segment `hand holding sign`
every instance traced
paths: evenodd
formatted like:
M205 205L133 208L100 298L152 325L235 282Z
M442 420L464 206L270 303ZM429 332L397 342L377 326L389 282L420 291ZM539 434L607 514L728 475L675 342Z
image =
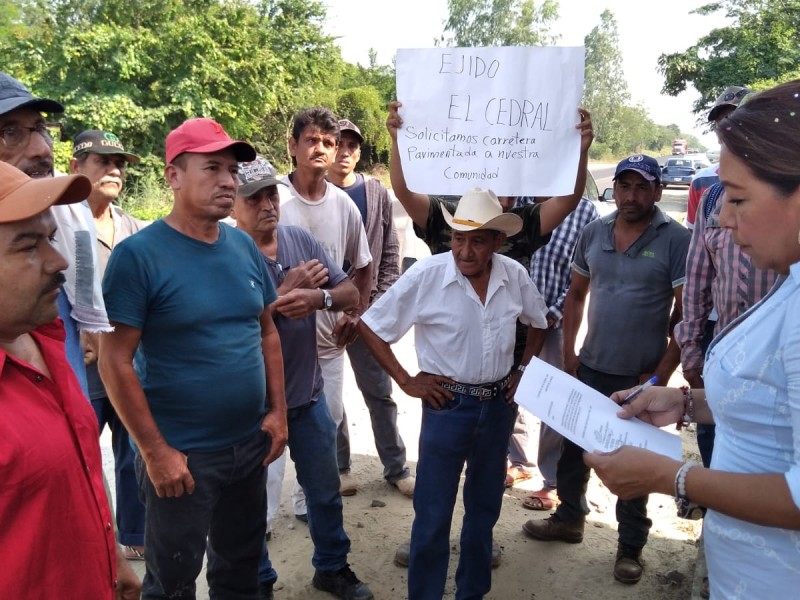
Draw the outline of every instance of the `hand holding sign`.
M399 50L397 57L397 90L404 103L402 112L405 122L398 133L399 117L391 114L386 123L390 133L396 135L402 164L409 189L421 192L458 195L475 186L489 187L499 195L564 195L572 193L580 148L584 146L574 128L574 109L579 105L583 86L583 48L510 47L506 48L445 48L425 50ZM591 131L591 121L585 126Z

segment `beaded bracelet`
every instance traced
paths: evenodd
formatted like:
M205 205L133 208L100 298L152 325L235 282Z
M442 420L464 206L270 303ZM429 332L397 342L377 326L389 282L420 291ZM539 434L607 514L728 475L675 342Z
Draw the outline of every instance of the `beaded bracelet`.
M678 517L689 519L696 519L702 517L702 512L698 505L690 501L686 492L686 479L689 471L693 468L701 465L695 461L687 461L681 465L676 474L674 488L675 486L675 499L678 511L677 512Z
M694 420L694 400L691 388L687 386L682 386L681 389L684 399L684 410L676 425L677 429L680 430L689 426Z

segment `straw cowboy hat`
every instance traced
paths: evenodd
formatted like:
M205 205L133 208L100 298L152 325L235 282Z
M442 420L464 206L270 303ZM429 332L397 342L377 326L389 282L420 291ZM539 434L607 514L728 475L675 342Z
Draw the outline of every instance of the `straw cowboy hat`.
M479 230L494 230L512 236L520 232L523 226L523 221L518 215L504 212L495 193L488 189L474 188L463 195L458 204L455 215L451 216L447 210L441 205L443 215L448 225L454 230L465 232Z

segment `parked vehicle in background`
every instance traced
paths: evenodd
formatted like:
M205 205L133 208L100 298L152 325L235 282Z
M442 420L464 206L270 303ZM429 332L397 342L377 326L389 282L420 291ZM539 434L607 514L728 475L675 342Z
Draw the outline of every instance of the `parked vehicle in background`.
M718 150L710 150L706 152L706 155L711 163L715 163L719 161L720 155L720 151Z
M693 177L697 171L711 165L706 158L688 157L678 158L670 158L666 159L662 168L662 175L661 180L663 188L667 188L670 185L690 186Z
M672 155L686 155L688 147L685 139L674 139L672 145Z

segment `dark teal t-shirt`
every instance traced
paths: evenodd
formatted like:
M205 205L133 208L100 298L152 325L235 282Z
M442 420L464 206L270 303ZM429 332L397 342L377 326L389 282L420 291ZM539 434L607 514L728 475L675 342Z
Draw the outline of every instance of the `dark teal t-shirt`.
M215 451L235 446L256 433L265 414L266 382L261 340L260 315L277 296L260 253L252 239L241 231L220 223L219 240L210 244L187 237L160 220L120 243L111 255L103 281L103 290L109 319L141 330L141 343L136 355L135 366L154 418L162 434L171 446L182 451Z

